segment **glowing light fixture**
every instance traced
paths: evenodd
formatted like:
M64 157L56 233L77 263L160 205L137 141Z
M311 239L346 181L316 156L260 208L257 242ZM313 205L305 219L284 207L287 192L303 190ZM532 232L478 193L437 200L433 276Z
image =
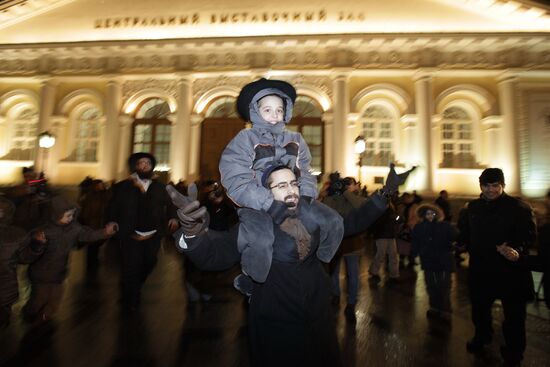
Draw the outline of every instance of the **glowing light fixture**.
M38 135L39 147L42 148L47 149L52 148L55 144L56 140L55 136L47 131L46 131Z
M354 149L356 154L361 154L365 152L366 146L366 142L364 136L361 135L357 136L357 137L354 142Z

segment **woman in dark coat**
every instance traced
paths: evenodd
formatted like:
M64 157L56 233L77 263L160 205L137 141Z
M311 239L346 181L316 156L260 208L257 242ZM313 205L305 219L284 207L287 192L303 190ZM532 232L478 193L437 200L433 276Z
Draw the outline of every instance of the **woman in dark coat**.
M455 271L455 264L453 252L453 243L457 235L457 230L448 222L443 221L444 215L439 207L427 204L420 206L417 210L417 215L420 221L413 229L411 234L412 248L411 250L413 255L419 255L425 279L426 286L429 297L430 308L427 313L427 317L439 316L448 317L451 310L450 298L451 278L451 273Z

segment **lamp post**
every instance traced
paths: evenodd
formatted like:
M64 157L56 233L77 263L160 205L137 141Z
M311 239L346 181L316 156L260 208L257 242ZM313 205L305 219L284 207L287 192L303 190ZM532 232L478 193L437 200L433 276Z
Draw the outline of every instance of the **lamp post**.
M55 145L56 139L54 135L47 131L45 131L38 135L38 137L39 147L43 149L42 165L41 170L42 172L45 171L45 167L47 166L48 158L48 153L49 149L53 147Z
M363 135L358 135L360 136L357 136L354 142L354 149L356 154L358 154L358 159L357 163L358 169L358 180L361 184L361 170L363 154L364 154L366 147L366 143L365 139Z

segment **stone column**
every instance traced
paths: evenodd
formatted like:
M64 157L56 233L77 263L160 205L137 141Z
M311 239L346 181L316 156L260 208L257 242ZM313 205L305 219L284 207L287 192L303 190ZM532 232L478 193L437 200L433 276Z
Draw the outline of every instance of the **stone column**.
M506 75L498 82L499 94L500 112L503 118L501 133L502 140L498 142L498 146L502 147L498 158L492 162L497 167L503 169L505 175L506 185L506 191L510 194L520 194L521 190L520 174L519 155L518 129L516 121L517 119L517 107L519 103L517 99L517 78L514 76Z
M50 125L48 131L56 137L55 145L49 149L42 149L42 152L45 166L43 168L45 171L48 178L54 183L58 181L59 163L62 158L64 158L64 154L66 150L65 142L67 141L67 128L68 118L65 116L52 116L49 117Z
M433 163L431 146L432 142L431 135L432 126L433 104L432 77L424 73L420 73L415 80L415 96L417 120L417 132L415 146L417 160L419 167L416 173L416 190L426 193L432 193L433 189L433 174L434 168Z
M129 156L132 150L130 146L131 142L132 124L134 120L132 116L124 114L119 116L117 123L119 126L119 133L117 145L118 145L118 155L112 159L117 159L117 165L116 180L120 180L125 178L129 173L127 162Z
M326 176L329 173L334 171L333 154L334 146L332 137L334 132L333 117L333 112L327 112L322 115L322 119L324 123L325 140L324 143L324 163L323 172Z
M39 112L37 133L40 134L51 129L51 121L50 119L53 113L55 106L55 97L57 82L52 79L47 79L42 82L40 89L40 93ZM36 146L37 155L36 155L34 164L38 171L46 168L42 166L42 149L39 147L37 139Z
M499 136L502 124L502 119L497 116L490 116L485 118L480 122L483 127L483 136L481 142L482 148L481 152L481 156L480 162L484 164L489 164L496 161L501 157L500 153L499 144Z
M192 103L193 99L192 88L193 80L188 76L182 76L178 82L178 90L177 105L176 120L173 125L171 141L170 158L170 164L171 168L170 177L172 181L177 182L181 179L186 179L189 173L189 164L191 144L190 134L191 128L191 123Z
M7 154L8 152L9 143L7 117L3 116L0 115L0 157L1 157Z
M118 157L122 155L127 155L126 151L121 151L122 143L120 133L119 118L122 100L122 88L121 83L117 80L109 80L107 84L107 93L105 101L104 113L105 117L105 122L101 131L102 141L101 150L99 156L99 167L98 172L101 179L108 180L114 180L117 176L117 171Z
M190 137L189 167L188 172L188 176L195 178L199 177L200 164L201 134L201 130L202 126L201 123L204 119L203 115L196 114L192 114L190 120L191 124Z
M348 173L346 162L346 158L350 158L353 153L353 144L347 140L348 133L347 128L347 118L349 109L348 84L348 79L349 75L347 71L338 70L334 75L333 80L333 130L331 135L327 135L328 139L332 140L332 171L337 170L344 175Z

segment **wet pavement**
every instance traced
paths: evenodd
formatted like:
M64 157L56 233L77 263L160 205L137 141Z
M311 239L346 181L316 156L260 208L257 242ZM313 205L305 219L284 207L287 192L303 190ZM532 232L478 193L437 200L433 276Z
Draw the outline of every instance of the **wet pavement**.
M120 314L118 306L118 273L116 243L108 243L102 247L100 268L95 281L85 275L85 250L75 251L72 256L70 277L67 281L65 296L58 314L52 323L36 327L25 324L20 318L20 309L28 294L28 285L23 281L21 300L15 307L11 325L0 332L0 366L78 367L115 366L149 367L176 366L248 366L246 302L232 287L232 280L238 269L222 273L207 273L202 278L202 283L213 298L208 302L188 302L183 280L184 275L182 258L168 242L164 244L159 255L159 263L143 289L142 302L138 311L130 316ZM418 266L402 270L400 283L387 283L383 275L379 283L369 282L367 268L373 254L369 246L361 258L361 288L355 324L347 322L344 315L345 293L335 313L338 318L338 334L345 366L500 366L499 347L503 342L500 326L502 314L498 304L494 306L495 338L484 355L476 357L466 352L465 344L474 331L469 318L470 311L465 284L466 268L462 265L454 275L452 293L453 314L449 322L426 319L427 297L424 286L423 274ZM527 348L523 366L550 366L550 315L543 302L529 304L527 323ZM344 267L342 266L342 280L345 290ZM541 274L535 273L537 283Z

